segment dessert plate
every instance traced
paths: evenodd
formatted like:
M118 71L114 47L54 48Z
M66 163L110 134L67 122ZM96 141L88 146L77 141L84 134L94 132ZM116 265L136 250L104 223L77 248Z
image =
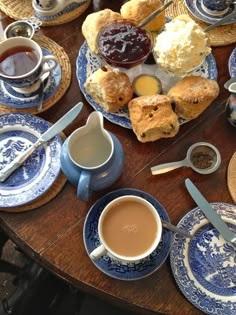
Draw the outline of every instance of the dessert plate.
M61 142L61 137L57 136L50 141L34 151L30 157L25 161L23 165L16 170L10 177L0 184L0 208L14 207L28 203L38 198L48 190L57 178L60 172L60 156L62 143ZM50 124L44 120L36 116L22 113L10 113L6 114L0 115L0 168L2 169L13 160L18 153L24 150L33 143L49 128Z
M100 105L95 102L91 96L89 96L85 90L84 85L87 77L97 70L101 65L99 57L91 52L86 42L84 42L80 49L76 62L76 73L80 88L85 97L88 102L96 111L100 111L106 119L125 128L132 129L131 123L129 118L128 107L126 106L120 109L119 111L110 113L105 111ZM201 67L193 72L192 75L197 75L205 77L211 79L216 80L218 75L215 60L212 54L207 56L207 57L205 62L201 65ZM169 86L170 77L162 71L158 69L158 77L161 81L163 86L163 91L164 91L171 87ZM136 74L144 73L153 74L157 73L157 65L150 65L144 64L138 69L139 73ZM181 124L187 121L181 119L179 124ZM173 79L173 85L175 82Z
M170 254L171 266L174 277L180 289L187 299L195 306L205 313L223 315L223 314L232 315L236 314L236 279L235 275L236 263L236 244L226 242L220 234L206 218L200 208L197 207L185 215L178 224L178 227L183 228L196 237L191 240L182 238L175 234L173 243ZM212 203L211 205L236 234L236 206L224 203Z
M184 0L185 5L191 14L196 18L207 23L212 24L216 22L220 19L229 14L233 12L235 9L234 5L231 5L227 13L222 15L214 16L211 15L205 12L202 8L200 2L202 1L198 0ZM224 25L231 24L236 22L236 17L233 18L223 24Z
M163 231L161 242L153 253L145 259L137 263L124 263L116 261L109 255L105 255L93 262L95 266L107 275L113 278L123 280L137 280L148 276L160 268L165 261L169 254L172 238L172 233L164 228ZM98 222L100 214L106 205L115 198L125 195L134 195L139 196L149 201L156 209L163 220L170 222L170 220L166 211L158 201L150 195L137 189L126 188L114 191L107 194L98 200L90 209L85 220L83 234L84 243L87 253L91 253L93 249L97 247L100 243L98 235Z
M228 64L229 72L231 77L236 77L236 47L232 52L229 58Z
M40 100L40 96L37 91L29 94L24 94L16 92L10 85L1 80L0 81L0 103L12 108L20 109L29 108L38 106ZM45 84L43 98L43 102L47 101L50 98L54 95L60 84L61 80L61 66L58 64L55 69L53 69L49 76L45 80ZM51 52L42 47L43 55L51 55ZM51 61L47 61L49 65Z

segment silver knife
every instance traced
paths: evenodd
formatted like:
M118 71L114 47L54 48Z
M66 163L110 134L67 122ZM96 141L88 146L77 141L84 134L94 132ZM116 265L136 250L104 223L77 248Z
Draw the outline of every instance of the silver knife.
M44 133L41 136L36 142L20 154L4 168L0 171L0 182L4 182L19 166L23 164L26 159L39 147L51 139L60 132L64 129L77 117L81 110L83 106L83 105L82 101L76 105L68 112L54 124Z
M191 196L207 218L212 224L220 233L226 241L231 242L236 242L236 234L232 231L231 231L227 225L220 216L212 207L209 203L194 184L192 182L190 179L186 179L185 182L186 187Z

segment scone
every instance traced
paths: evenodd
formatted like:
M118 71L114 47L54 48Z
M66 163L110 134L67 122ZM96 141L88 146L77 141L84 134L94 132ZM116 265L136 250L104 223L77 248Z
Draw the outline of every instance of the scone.
M89 14L84 21L82 25L82 33L85 38L90 49L93 53L98 53L96 42L99 31L104 27L114 21L120 20L124 20L123 19L120 14L109 9L105 9L100 11Z
M167 138L175 136L179 130L179 123L178 118L176 114L173 110L171 105L171 101L168 96L164 95L156 94L158 95L142 96L138 97L131 100L128 104L129 111L132 128L137 137L140 142L146 142L153 141L157 140L161 138Z
M167 94L175 105L175 111L178 116L185 119L193 119L199 116L216 98L219 94L219 86L217 82L203 77L197 76L190 76L182 79L178 82L171 88Z
M84 86L87 93L102 107L108 112L113 112L117 110L121 107L128 103L131 99L134 92L132 84L129 79L129 78L125 73L111 70L104 68L103 69L99 68L99 69L89 76L86 81Z
M162 6L162 4L161 0L130 0L122 5L120 12L123 18L131 20L138 23L157 9ZM164 11L156 17L144 27L148 29L148 30L153 31L159 31L161 27L163 27L165 23L165 13Z

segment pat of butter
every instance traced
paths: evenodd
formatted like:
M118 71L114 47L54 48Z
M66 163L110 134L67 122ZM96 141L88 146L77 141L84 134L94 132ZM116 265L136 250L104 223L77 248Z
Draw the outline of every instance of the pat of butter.
M161 83L159 79L154 76L145 74L143 74L135 78L134 82L133 80L133 85L135 93L137 96L152 95L158 94L161 93Z

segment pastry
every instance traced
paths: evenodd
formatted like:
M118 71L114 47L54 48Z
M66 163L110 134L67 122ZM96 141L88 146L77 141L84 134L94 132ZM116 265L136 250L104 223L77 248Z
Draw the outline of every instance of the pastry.
M103 69L99 68L99 69L89 76L86 81L84 86L87 93L102 107L108 112L113 112L117 110L121 107L128 103L131 99L134 92L132 84L129 79L129 78L125 73L111 70L104 68Z
M156 94L158 95L143 96L137 97L131 100L128 104L128 106L132 128L137 137L140 142L146 142L153 141L157 140L161 138L166 138L175 136L179 130L179 124L178 117L173 110L171 105L171 101L168 96L164 95Z
M175 111L178 116L185 119L193 119L199 116L215 99L219 94L219 86L217 82L203 77L197 76L190 76L182 79L178 82L171 88L167 94L171 99L175 106Z
M123 4L120 10L121 16L126 19L133 20L133 21L138 23L157 9L162 6L162 4L161 0L131 0ZM161 13L145 26L145 28L151 31L159 31L161 27L163 27L165 23L165 13L164 11Z
M99 31L104 27L114 21L121 20L123 19L120 14L109 9L105 9L103 10L89 14L84 21L82 25L82 33L85 38L90 49L93 53L98 53L96 42Z

